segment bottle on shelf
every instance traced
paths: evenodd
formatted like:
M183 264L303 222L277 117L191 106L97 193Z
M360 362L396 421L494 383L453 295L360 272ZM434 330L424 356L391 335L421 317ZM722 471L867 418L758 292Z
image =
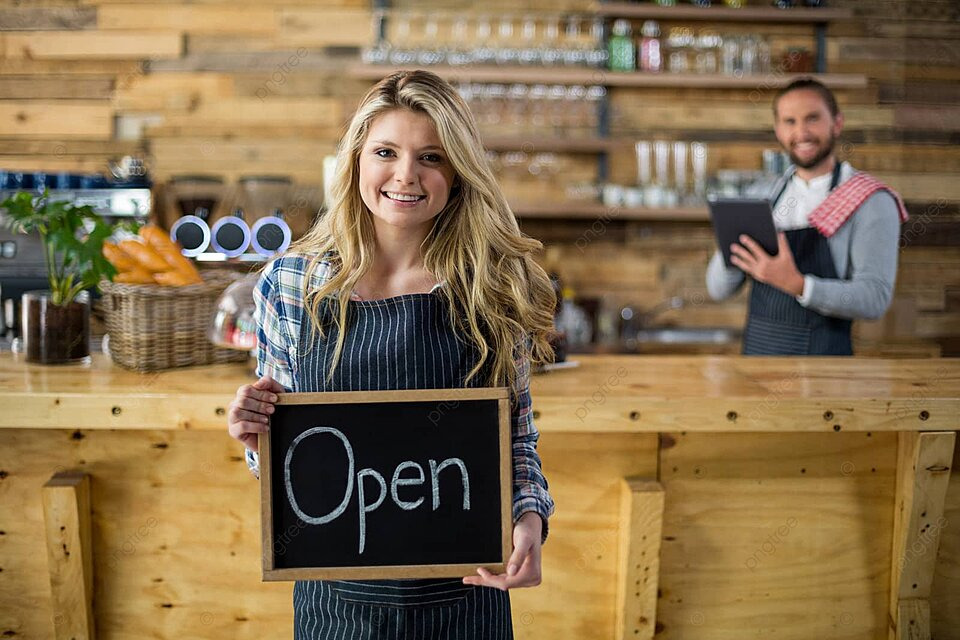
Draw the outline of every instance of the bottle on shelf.
M643 23L641 30L641 36L639 50L640 69L643 71L654 72L661 72L663 67L660 42L660 31L659 22L652 20L648 20Z
M609 51L609 66L611 70L628 72L636 69L635 51L631 35L631 27L629 21L622 19L618 19L614 23L611 36L608 43Z

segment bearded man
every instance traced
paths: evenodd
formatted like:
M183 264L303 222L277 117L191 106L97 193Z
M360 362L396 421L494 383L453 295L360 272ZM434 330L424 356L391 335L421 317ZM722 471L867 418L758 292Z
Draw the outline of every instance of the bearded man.
M832 91L813 78L799 78L779 91L773 102L776 137L793 162L772 191L771 204L780 247L773 257L746 234L730 247L732 267L726 267L719 250L711 258L705 279L710 297L719 301L734 295L749 277L752 281L742 352L747 355L852 355L851 325L856 318L877 319L885 313L893 297L901 225L908 217L900 196L886 185L836 158L835 145L845 123Z

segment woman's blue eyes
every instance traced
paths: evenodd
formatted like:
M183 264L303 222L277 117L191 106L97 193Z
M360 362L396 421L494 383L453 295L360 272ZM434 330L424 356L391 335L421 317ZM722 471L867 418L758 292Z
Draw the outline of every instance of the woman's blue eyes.
M442 157L436 154L422 154L421 159L427 162L434 163L442 162ZM385 149L379 149L373 152L379 157L386 158L395 155L393 150L384 148Z

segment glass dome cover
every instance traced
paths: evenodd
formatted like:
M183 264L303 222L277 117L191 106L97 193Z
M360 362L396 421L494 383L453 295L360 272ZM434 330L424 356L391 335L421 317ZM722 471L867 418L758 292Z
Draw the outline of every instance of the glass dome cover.
M257 341L254 317L254 308L253 291L260 275L255 273L246 276L228 286L217 300L216 309L208 335L209 339L218 346L239 350L250 351L256 348Z

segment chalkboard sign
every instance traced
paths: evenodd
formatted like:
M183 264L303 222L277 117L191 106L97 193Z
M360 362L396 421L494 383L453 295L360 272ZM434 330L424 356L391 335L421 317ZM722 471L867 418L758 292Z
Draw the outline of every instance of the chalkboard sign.
M512 476L509 402L506 388L305 393L280 394L268 433L259 435L264 580L355 579L449 577L473 575L479 566L500 574L512 549Z

